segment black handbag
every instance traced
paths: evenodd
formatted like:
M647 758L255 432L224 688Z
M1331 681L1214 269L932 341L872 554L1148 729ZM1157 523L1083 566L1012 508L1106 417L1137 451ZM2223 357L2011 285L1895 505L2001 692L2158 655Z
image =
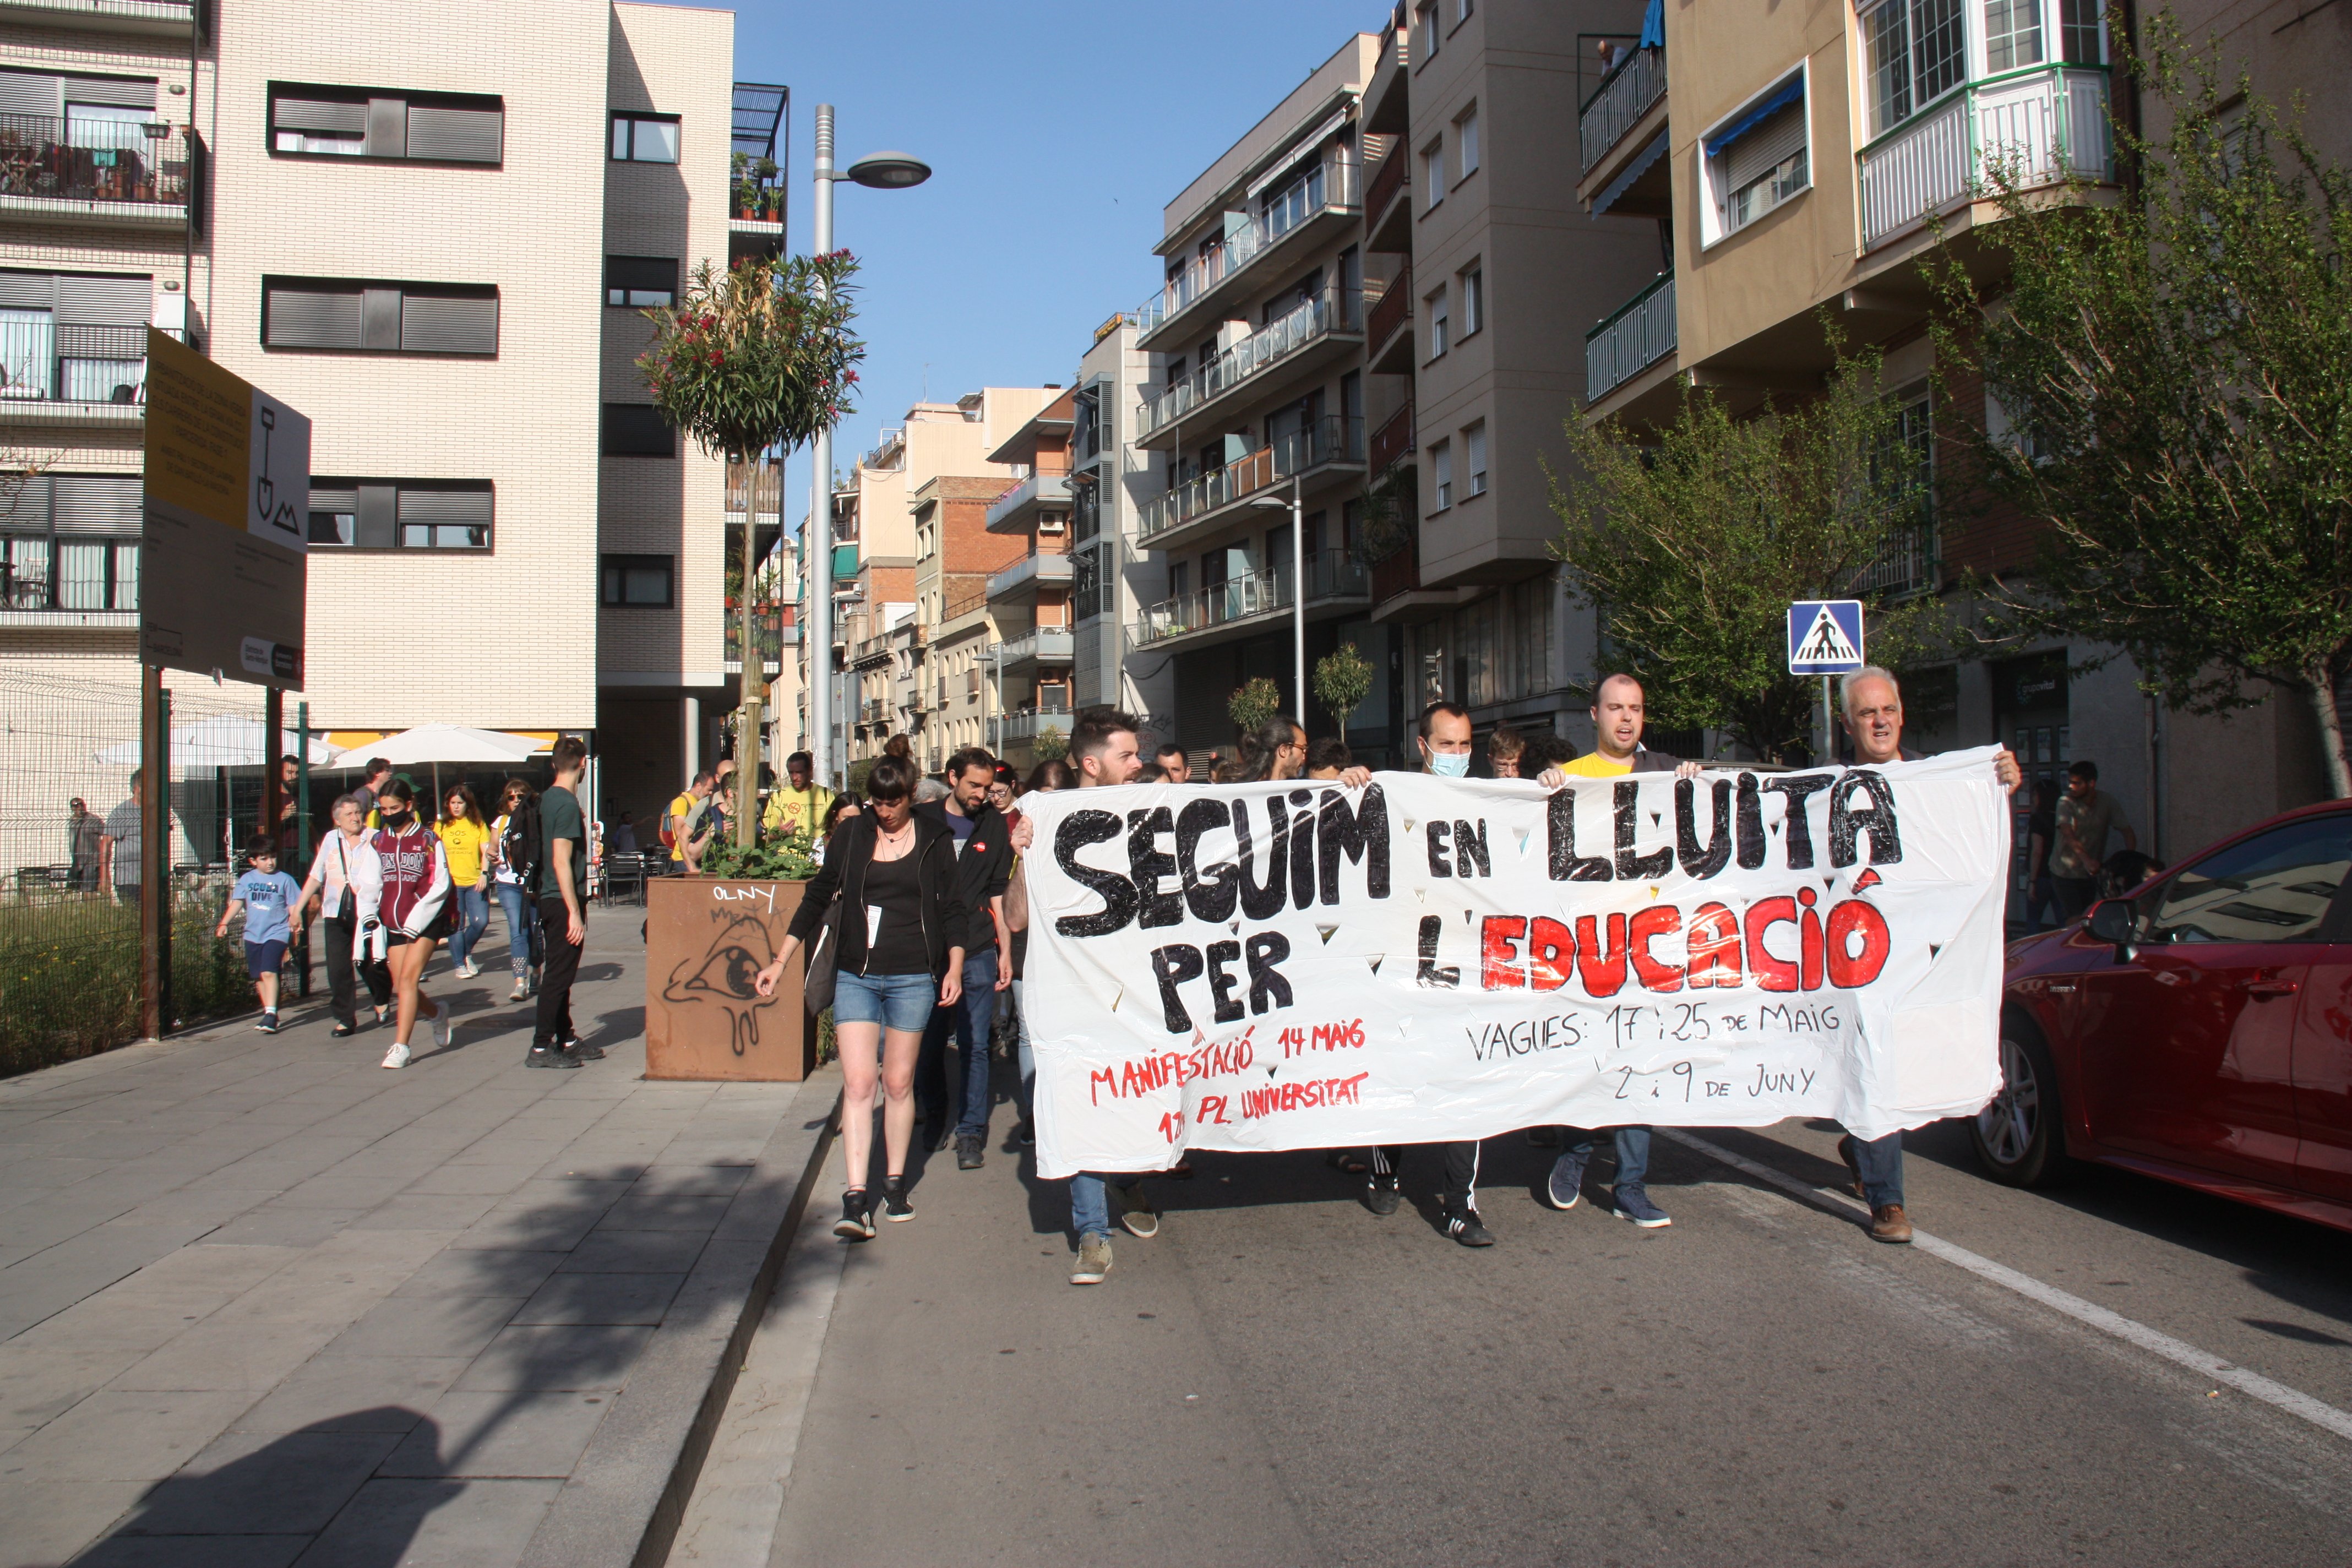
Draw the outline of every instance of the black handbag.
M845 901L837 895L824 917L814 942L808 947L803 989L803 1002L811 1016L820 1015L832 1005L836 980L840 922Z

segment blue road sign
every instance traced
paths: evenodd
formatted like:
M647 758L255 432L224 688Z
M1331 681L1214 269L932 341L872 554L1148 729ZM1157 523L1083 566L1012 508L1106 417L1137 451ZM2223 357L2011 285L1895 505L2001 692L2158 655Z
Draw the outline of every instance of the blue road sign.
M1798 675L1831 675L1849 672L1864 667L1864 605L1859 600L1797 601L1790 605L1788 616L1788 669Z

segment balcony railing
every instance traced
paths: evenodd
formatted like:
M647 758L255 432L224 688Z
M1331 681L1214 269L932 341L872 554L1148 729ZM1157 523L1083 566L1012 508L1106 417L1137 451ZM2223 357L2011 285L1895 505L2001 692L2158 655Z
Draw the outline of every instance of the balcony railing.
M1663 47L1636 47L1606 75L1580 114L1580 170L1589 172L1667 91L1666 63Z
M1146 335L1186 310L1228 278L1235 276L1309 220L1325 212L1353 212L1360 198L1358 162L1351 153L1325 160L1204 255L1194 258L1168 280L1160 293L1139 307L1136 314Z
M1970 84L1866 145L1858 155L1864 243L1865 249L1937 213L1990 192L2002 177L2022 189L2064 183L2071 177L2105 184L2113 174L2107 116L2108 76L2104 68L2043 67Z
M1008 670L1038 662L1066 664L1074 660L1074 632L1067 626L1042 626L1003 644L999 655L1000 663Z
M869 471L897 471L904 467L904 427L885 428L878 445L864 455L861 465Z
M46 314L29 319L22 312L16 321L0 321L0 407L10 402L59 402L126 405L144 404L146 328L58 324Z
M1857 577L1854 586L1856 592L1870 594L1884 593L1898 595L1928 591L1937 586L1939 552L1937 531L1932 521L1916 522L1894 531L1885 552Z
M194 0L0 0L0 21L30 21L97 30L185 37L202 15Z
M1336 333L1361 332L1363 307L1361 290L1329 288L1307 300L1281 317L1214 357L1210 363L1144 403L1141 431L1147 436L1177 421L1307 347Z
M986 595L989 600L1003 598L1031 583L1057 584L1069 583L1075 565L1067 553L1040 552L1027 555L991 575L987 581Z
M1401 269L1368 313L1366 333L1368 345L1377 351L1412 316L1411 270L1408 264Z
M1041 504L1067 505L1069 499L1069 478L1066 473L1040 474L1033 473L1011 488L990 505L985 515L985 527L994 531L1001 523Z
M784 647L798 646L798 625L786 626L780 611L771 609L753 612L753 634L763 665L780 664ZM740 672L743 611L736 609L726 612L724 657L731 672Z
M1369 468L1377 476L1415 449L1417 444L1413 405L1409 402L1386 420L1371 437L1369 450Z
M1071 732L1072 716L1066 702L1048 701L1031 704L1005 712L1000 721L1004 742L1033 741L1045 728L1054 728L1066 737Z
M868 723L885 722L890 717L891 706L888 699L877 698L867 698L861 702L859 710L861 721Z
M1290 565L1286 562L1261 571L1164 600L1147 608L1132 632L1139 647L1182 637L1288 609L1293 605ZM1351 552L1335 550L1312 552L1307 558L1307 604L1335 598L1366 596L1369 587L1366 568Z
M93 203L185 206L189 195L191 158L187 128L152 116L139 120L0 114L0 198L30 198Z
M1409 168L1411 161L1404 141L1401 138L1375 172L1366 192L1364 205L1367 221L1374 220L1386 212L1391 202L1411 185Z
M1589 332L1586 339L1588 401L1595 401L1677 348L1675 275L1664 272Z
M1147 502L1139 510L1138 545L1149 549L1156 539L1218 510L1312 468L1333 462L1362 462L1364 454L1363 420L1327 415L1273 444L1194 479Z
M762 516L778 514L781 509L782 472L780 468L767 464L756 465L749 469L741 463L729 463L726 471L726 511L740 514L748 511Z

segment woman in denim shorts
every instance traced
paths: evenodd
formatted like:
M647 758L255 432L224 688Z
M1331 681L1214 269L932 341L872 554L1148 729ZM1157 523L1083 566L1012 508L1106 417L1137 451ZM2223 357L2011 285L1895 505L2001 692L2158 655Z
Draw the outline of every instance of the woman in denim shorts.
M957 885L955 837L946 826L912 815L913 764L887 755L876 763L866 787L869 809L839 824L827 841L822 867L806 891L776 959L756 979L761 994L771 994L793 951L816 932L837 896L842 905L834 1005L835 1038L844 1075L843 1144L848 1180L835 1234L850 1240L870 1239L876 1233L866 1191L877 1083L884 1100L883 1125L887 1161L882 1208L891 1221L913 1219L903 1174L916 1113L911 1089L921 1037L935 1005L954 1005L960 997L967 913Z

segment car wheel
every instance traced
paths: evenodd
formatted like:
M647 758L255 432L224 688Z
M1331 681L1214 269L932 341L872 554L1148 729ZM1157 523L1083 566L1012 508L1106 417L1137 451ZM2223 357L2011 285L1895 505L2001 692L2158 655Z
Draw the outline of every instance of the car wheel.
M2046 1047L2028 1024L2004 1017L2000 1042L2003 1082L2000 1090L1970 1122L1970 1137L1979 1162L1992 1180L2020 1187L2039 1185L2060 1174L2064 1167L2063 1121L2055 1076Z

